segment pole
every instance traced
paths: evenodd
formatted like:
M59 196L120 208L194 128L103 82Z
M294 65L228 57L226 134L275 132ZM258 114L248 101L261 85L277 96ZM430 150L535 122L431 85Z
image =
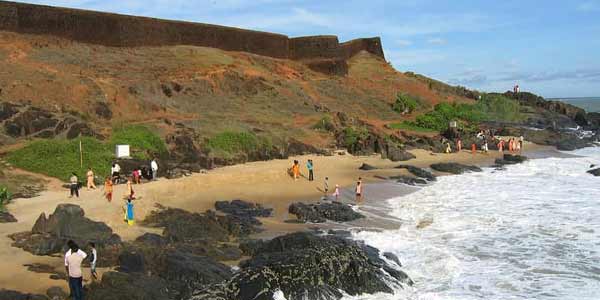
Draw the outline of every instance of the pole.
M79 144L80 160L80 169L84 168L83 167L83 161L82 146L82 142L80 138Z

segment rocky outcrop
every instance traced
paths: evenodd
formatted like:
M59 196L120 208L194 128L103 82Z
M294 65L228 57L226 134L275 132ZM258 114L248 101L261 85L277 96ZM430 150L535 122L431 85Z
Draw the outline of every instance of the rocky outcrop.
M13 300L49 300L46 296L42 295L32 294L23 293L15 291L3 289L0 289L0 299Z
M399 183L402 183L413 186L418 185L424 185L428 183L426 179L412 177L408 176L400 175L398 176L392 176L389 178L395 180Z
M455 174L462 174L466 172L480 172L483 170L477 166L473 166L456 163L435 163L437 164L432 164L430 167L434 170L441 172Z
M289 208L289 213L294 215L303 222L323 223L329 220L337 222L347 222L356 220L364 217L364 216L356 212L348 205L334 201L331 203L309 204L305 204L299 202L291 204Z
M367 171L372 170L374 170L379 169L377 167L370 165L366 163L363 163L359 168L359 170Z
M352 295L381 292L392 293L391 284L412 284L407 276L378 257L374 259L374 253L368 254L356 243L342 238L317 236L310 233L293 233L272 240L263 244L253 258L241 264L242 269L229 280L219 285L196 291L189 300L213 299L270 300L278 290L289 300L311 299L316 300L340 299L343 292Z
M405 161L416 158L417 157L413 154L409 152L394 146L389 146L386 153L387 158L394 162L399 161Z
M42 213L38 219L30 232L17 233L10 236L14 241L13 246L23 249L35 255L49 255L62 253L65 249L68 240L74 240L80 247L84 247L90 242L95 242L97 249L103 253L98 263L99 266L106 266L113 265L116 261L116 257L122 245L120 237L113 233L112 229L104 223L93 221L85 217L84 211L79 206L71 204L60 204L56 208L53 214L47 217Z
M436 177L430 172L421 168L409 165L400 165L395 168L402 169L406 169L412 174L418 177L423 178L429 181L436 181Z
M273 209L269 208L264 208L262 205L241 200L237 200L227 201L217 201L215 204L215 210L232 215L240 217L248 217L252 218L259 217L268 217L272 216Z
M504 96L517 100L523 105L534 107L538 107L554 113L557 113L568 117L579 125L584 126L588 126L587 115L585 110L576 106L558 101L550 101L531 93L523 92L516 93L508 91L509 92L504 93Z
M597 169L588 170L587 173L591 174L595 176L600 176L600 168L595 168Z
M141 274L136 274L117 272L108 272L103 274L101 282L94 282L88 286L86 294L86 299L99 300L132 299L157 300L173 300L178 299L176 291L170 289L166 281L158 277Z
M495 164L500 166L505 165L509 165L522 163L526 161L527 157L519 155L505 154L504 154L502 159L497 159L495 160Z
M0 223L12 223L17 222L17 220L14 216L9 213L5 211L0 211Z

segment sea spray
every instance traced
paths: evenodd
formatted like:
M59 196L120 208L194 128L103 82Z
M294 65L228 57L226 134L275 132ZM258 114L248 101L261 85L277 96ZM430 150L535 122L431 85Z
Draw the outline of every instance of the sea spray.
M487 169L480 173L441 177L437 183L403 197L389 199L392 215L401 220L403 226L399 229L379 232L367 231L355 232L354 237L384 251L396 254L403 264L403 269L415 282L414 288L397 290L395 295L372 295L347 299L556 299L598 300L600 288L600 268L597 264L600 259L600 200L600 179L586 173L590 165L600 163L600 148L586 148L573 153L582 157L535 159L520 165L508 166L505 171ZM428 226L417 226L424 220L430 220Z

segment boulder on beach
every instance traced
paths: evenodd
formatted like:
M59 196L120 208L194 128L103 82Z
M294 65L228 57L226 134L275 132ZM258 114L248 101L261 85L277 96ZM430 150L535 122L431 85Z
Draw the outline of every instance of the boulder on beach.
M386 157L392 161L396 162L397 161L405 161L416 158L417 157L413 154L409 152L399 148L395 147L388 147L387 153Z
M15 291L3 289L0 289L0 299L5 300L3 299L10 300L48 300L47 296L42 295L23 293Z
M389 178L395 180L399 183L402 183L413 186L418 185L425 185L428 183L425 179L408 176L402 175L398 175L400 176L392 176Z
M597 169L588 170L587 173L591 174L595 176L600 176L600 168L595 168Z
M103 274L101 282L94 282L88 286L86 294L86 299L103 300L130 299L159 300L173 300L178 299L176 291L170 289L166 281L158 277L137 273L136 274L117 272L108 272Z
M108 266L113 265L116 261L116 257L122 245L120 237L113 233L112 229L104 223L91 220L86 217L84 211L79 206L71 204L60 204L48 218L43 212L36 222L31 231L13 234L10 236L14 241L13 246L23 249L35 255L49 255L62 253L66 248L66 244L68 240L72 240L82 247L86 246L90 242L94 242L99 250L103 253L98 263L99 266Z
M241 200L233 200L231 201L217 201L215 204L215 209L221 212L242 217L268 217L272 216L273 209L269 208L264 208L262 205Z
M0 223L12 223L17 222L17 220L14 216L9 213L5 211L0 211Z
M449 173L454 174L462 174L466 172L480 172L483 170L482 169L476 166L466 165L458 163L435 163L437 164L432 164L430 167L434 170L441 172Z
M229 280L221 284L196 291L189 300L220 299L265 299L273 299L273 294L279 291L287 300L298 300L302 299L321 300L341 299L343 293L354 295L378 293L393 293L392 286L413 284L405 273L389 265L381 258L377 249L371 249L369 253L354 241L332 236L320 236L305 232L298 232L275 238L265 243L256 251L257 255L241 264L242 269Z
M501 166L506 165L517 164L522 163L528 159L526 156L519 155L505 154L504 154L502 159L497 159L495 160L495 164Z
M368 164L364 163L358 168L361 170L367 171L370 170L374 170L378 169L378 168Z
M429 181L436 181L436 177L430 172L421 168L409 165L400 165L394 168L402 169L406 169L412 174L418 177L423 178L424 178Z
M345 222L352 221L357 219L364 218L364 216L356 212L348 205L335 201L330 203L310 204L306 204L298 202L294 203L289 206L289 213L296 215L297 218L303 222L323 223L327 220L338 222Z

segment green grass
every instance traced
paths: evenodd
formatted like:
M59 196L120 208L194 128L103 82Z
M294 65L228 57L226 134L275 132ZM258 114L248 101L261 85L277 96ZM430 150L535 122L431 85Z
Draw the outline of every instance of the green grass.
M151 159L151 156L156 155L162 155L168 152L166 146L162 139L148 128L140 125L133 125L131 126L126 126L114 128L110 141L110 144L113 149L115 145L121 144L130 145L131 153L132 157L140 159Z
M412 122L403 122L401 123L393 123L388 125L388 127L392 129L407 130L417 132L423 132L428 133L437 132L436 130L427 128L420 127L411 123Z
M103 176L109 175L111 164L114 158L114 144L130 144L133 156L137 158L146 159L153 155L159 155L167 152L166 146L161 139L147 128L140 126L126 126L115 130L111 139L107 142L103 142L91 137L85 137L81 138L83 153L83 167L80 162L79 139L67 140L62 139L48 140L37 140L31 142L23 148L12 152L7 155L7 161L15 166L32 172L39 173L67 181L73 171L82 179L90 166L98 176Z
M314 128L312 129L328 132L332 132L335 130L335 126L330 116L326 115L323 117L311 127Z
M250 132L244 131L224 131L215 135L208 140L207 146L213 155L220 156L229 157L236 154L243 153L252 153L264 149L271 148L272 142L268 139L264 137L260 137Z
M366 139L369 135L368 129L364 127L348 127L344 128L344 143L347 149L352 149L354 145L358 143L360 141Z
M424 103L420 98L416 97L406 94L402 93L398 93L395 101L393 105L392 104L392 109L397 112L402 114L414 112L416 109L424 107Z

